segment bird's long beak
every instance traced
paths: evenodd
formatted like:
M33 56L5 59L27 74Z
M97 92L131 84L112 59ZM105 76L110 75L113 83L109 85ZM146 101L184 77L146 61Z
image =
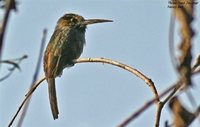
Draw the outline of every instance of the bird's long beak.
M86 25L99 23L110 22L114 22L112 20L102 19L88 19L86 20L81 24Z

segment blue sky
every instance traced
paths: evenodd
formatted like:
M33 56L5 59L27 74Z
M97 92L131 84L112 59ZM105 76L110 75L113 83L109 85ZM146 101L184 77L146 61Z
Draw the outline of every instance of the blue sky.
M160 0L118 0L120 1L112 0L87 0L83 2L82 0L49 0L37 1L31 0L27 1L23 0L18 0L18 12L11 14L10 20L6 34L2 59L15 58L27 54L29 58L25 60L20 64L23 71L15 71L11 77L0 84L0 116L1 126L7 126L19 106L31 83L36 64L42 36L43 29L47 28L48 32L46 44L47 44L54 30L58 18L67 13L76 13L81 15L86 18L101 18L110 19L114 21L113 23L107 23L88 26L86 33L86 45L83 53L81 57L103 57L119 61L137 69L153 80L159 92L160 92L176 81L177 77L169 57L168 36L169 22L171 10L168 7L168 1ZM62 77L56 78L58 102L60 114L58 120L53 120L49 104L47 87L47 83L43 82L40 86L34 93L24 122L24 126L35 127L55 127L53 126L61 127L65 126L74 127L113 127L117 125L128 116L135 111L149 99L153 97L151 92L145 83L135 76L121 69L105 64L78 64L73 67L64 70ZM146 126L153 127L154 120L155 106L152 106L127 127ZM198 29L196 29L197 33L194 39L194 53L195 57L199 53L200 47L198 43L200 40L198 33ZM163 126L166 120L171 120L167 105L163 111L160 125ZM196 6L196 15L197 19L193 22L196 28L200 27L199 20L200 15L199 10L199 6ZM196 89L192 91L195 96L199 96L199 87L197 83ZM44 75L42 67L39 78ZM196 83L199 81L198 76L193 79ZM176 40L179 39L178 33L176 30ZM186 99L185 103L188 103L185 95L181 95ZM199 125L196 121L194 127ZM5 68L1 74L5 73ZM187 107L192 107L189 103ZM196 100L199 105L200 101ZM15 121L14 126L18 123Z

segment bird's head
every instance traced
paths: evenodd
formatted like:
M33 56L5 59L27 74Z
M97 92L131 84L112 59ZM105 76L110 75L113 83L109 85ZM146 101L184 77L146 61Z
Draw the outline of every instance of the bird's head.
M60 28L62 28L66 26L68 27L72 27L76 28L85 29L87 25L99 23L110 22L112 22L112 20L100 19L85 19L81 16L76 14L70 13L68 14L66 14L59 19L57 25Z

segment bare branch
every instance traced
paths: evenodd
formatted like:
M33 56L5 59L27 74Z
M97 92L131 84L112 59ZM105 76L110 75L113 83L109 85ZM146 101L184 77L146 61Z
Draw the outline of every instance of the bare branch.
M152 81L147 77L143 74L137 70L127 65L123 64L119 62L108 59L102 58L81 58L76 60L73 62L78 63L89 63L94 62L105 63L113 65L119 67L132 73L140 78L151 88L152 86ZM40 84L41 82L45 80L45 77L43 77L43 78L36 82L26 95L25 98L18 109L10 123L9 122L9 127L10 127L19 113L25 103L29 98L35 90ZM158 99L158 97L155 97L155 100L151 102L157 101Z
M1 58L3 43L3 42L5 31L7 26L8 20L10 13L10 12L12 9L16 11L17 10L16 5L16 4L15 0L6 0L5 3L5 9L6 9L4 17L2 26L0 30L0 60Z
M46 40L47 31L45 28L43 31L42 41L41 42L40 50L37 63L35 71L32 82L30 86L30 89L33 87L34 83L38 78L39 70L40 70L40 66L42 58L44 47ZM24 119L26 115L26 113L28 109L28 107L30 103L31 97L27 100L27 104L26 102L25 105L23 109L22 113L18 122L17 127L21 127L23 123Z
M194 113L187 110L181 103L178 98L177 96L176 98L176 96L172 98L169 103L169 106L173 114L173 118L174 122L172 123L176 126L174 127L187 127L196 119L199 114L199 110L200 111L198 107Z
M154 90L155 89L151 87L154 86L151 80L143 74L137 70L129 66L119 62L104 58L81 58L74 61L76 64L79 63L94 63L92 62L105 63L110 64L121 68L125 70L130 72L138 77L144 81L150 88ZM129 117L122 122L118 127L124 127L127 125L143 112L155 102L160 103L160 101L158 101L158 98L160 98L167 94L171 91L172 91L170 95L167 97L169 98L179 89L183 82L182 80L181 80L176 83L168 88L163 92L160 95L156 96L152 99L148 101L142 106L134 113ZM9 122L9 126L11 126L18 114L21 109L25 103L35 90L38 87L41 82L45 80L45 77L44 77L38 81L37 82L26 95L26 96L19 108L17 112L10 123ZM166 99L163 103L165 104L169 99ZM161 112L161 108L157 108L159 112L160 112ZM161 104L160 107L163 107ZM159 115L161 113L158 113L158 114ZM159 117L158 119L160 119Z
M179 24L180 24L180 28L181 40L179 47L180 53L179 59L179 63L180 63L177 69L179 73L181 80L184 80L183 87L186 88L191 85L192 85L191 77L192 71L191 67L192 55L191 50L192 52L192 38L194 37L195 33L193 29L191 24L194 19L193 15L194 5L195 4L185 4L185 5L179 8L173 8L174 15L175 15L178 20ZM177 3L181 5L181 0L178 0Z
M192 69L193 73L200 65L200 56L199 54L194 65Z
M20 71L20 65L19 67L20 62L28 57L27 55L23 55L22 57L16 59L4 60L0 61L0 63L9 64L13 66L12 68L9 68L9 70L8 74L7 74L4 76L0 78L0 82L10 77L12 73L13 73L15 69L19 69Z
M138 77L144 81L150 88L154 95L157 99L157 100L159 99L157 91L152 80L146 76L136 69L133 68L129 66L119 62L112 60L104 58L80 58L76 60L73 62L78 63L84 63L88 62L86 63L90 62L88 63L94 62L105 63L113 65L121 68L130 72Z
M85 58L87 59L81 58L83 59L78 59L77 62L87 62L85 61L92 62L103 62L117 66L130 72L137 76L141 79L147 84L154 95L154 96L156 99L156 101L155 101L159 107L160 104L160 101L158 93L154 84L151 80L152 79L150 79L137 70L129 66L123 64L116 61L111 60L103 58ZM157 122L159 122L157 119L155 124L158 125L159 123Z
M148 101L131 115L124 120L124 121L120 123L117 127L124 127L126 126L131 122L143 112L149 107L153 104L154 104L154 103L157 99L158 98L154 98ZM181 82L178 82L168 88L163 92L159 95L159 98L163 97L165 95L171 91L171 90L175 89L179 89L181 85Z
M174 88L172 92L164 99L165 100L159 103L157 103L156 119L155 125L155 127L159 127L159 123L162 109L167 102L174 96L177 91L177 89L178 91L180 87L175 87L177 88ZM198 65L199 67L199 61L200 57L198 55L196 62L192 68L192 75L196 74L196 71L195 71L197 67ZM194 99L191 97L190 100L194 100L191 102L195 103ZM181 81L180 79L179 83L181 84L185 81Z
M23 106L29 98L29 96L30 98L32 94L40 84L41 83L45 80L45 77L42 78L36 82L33 86L25 96L25 98L22 102L18 109L13 118L9 124L8 127L11 127L12 124L19 113Z

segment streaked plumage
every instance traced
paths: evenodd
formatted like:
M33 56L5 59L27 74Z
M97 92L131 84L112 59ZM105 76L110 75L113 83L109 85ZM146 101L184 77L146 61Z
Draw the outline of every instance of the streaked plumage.
M61 75L64 68L67 67L73 66L73 60L74 60L80 57L81 53L82 53L85 42L85 35L86 25L91 24L105 22L111 22L111 20L95 19L86 20L81 16L75 14L69 13L71 14L66 14L58 20L55 30L47 46L44 56L44 68L46 79L48 83L49 95L50 103L53 116L54 120L58 118L59 111L58 110L56 94L55 81L55 77L59 76Z

